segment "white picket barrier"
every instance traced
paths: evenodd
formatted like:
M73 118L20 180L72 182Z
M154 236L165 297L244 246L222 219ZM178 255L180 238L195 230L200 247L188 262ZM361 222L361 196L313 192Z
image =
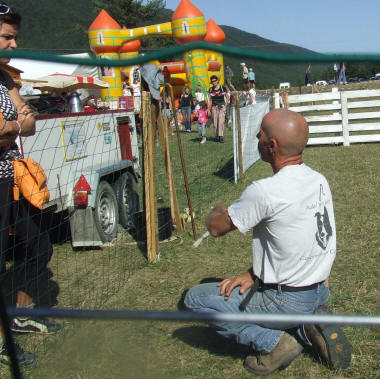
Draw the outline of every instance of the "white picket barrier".
M289 110L295 111L304 115L309 125L310 138L307 145L332 144L336 144L343 143L344 146L348 146L352 143L375 142L380 142L380 90L371 90L339 91L333 88L332 92L319 93L299 95L288 95ZM278 107L280 94L275 93L275 107ZM361 111L366 108L369 111ZM328 134L328 136L323 136L323 134Z

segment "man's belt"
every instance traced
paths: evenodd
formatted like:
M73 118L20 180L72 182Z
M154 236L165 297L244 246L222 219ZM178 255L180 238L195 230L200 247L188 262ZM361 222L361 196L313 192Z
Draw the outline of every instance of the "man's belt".
M255 292L259 290L274 289L280 289L285 292L295 292L311 290L316 289L322 282L316 283L308 286L296 287L278 284L266 284L262 282L259 278L256 278L253 285L244 299L239 306L239 311L244 311L247 305L252 298Z
M264 289L262 290L269 289L281 289L281 291L288 292L295 292L311 290L316 289L322 282L316 283L308 286L296 287L286 285L274 284L267 284L263 283L260 279L260 283L259 288Z

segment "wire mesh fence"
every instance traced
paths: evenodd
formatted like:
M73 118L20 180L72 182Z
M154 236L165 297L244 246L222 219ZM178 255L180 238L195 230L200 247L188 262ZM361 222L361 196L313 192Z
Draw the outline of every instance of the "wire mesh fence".
M78 310L95 309L164 309L174 305L165 301L164 297L178 297L187 281L177 287L162 272L153 281L151 275L144 281L143 268L155 271L154 267L147 267L144 233L140 234L138 229L145 223L133 216L143 206L143 182L141 174L142 148L141 130L130 112L107 111L94 116L85 115L41 118L37 123L37 133L35 137L26 137L23 142L24 153L28 152L42 164L49 179L48 184L53 202L40 219L38 225L42 229L48 229L54 252L47 270L40 271L39 282L34 300L37 310L42 307L73 308ZM234 184L234 141L232 119L227 119L223 144L216 140L211 123L206 129L206 143L201 144L201 139L194 121L190 133L185 132L183 126L179 125L189 186L198 233L205 231L203 220L211 206L228 194L232 196L242 189ZM82 348L91 351L91 346L117 335L118 323L106 324L95 321L87 321L88 331L83 323L64 318L68 315L49 314L42 311L41 315L63 318L63 329L58 336L26 335L17 338L25 348L42 356L46 355L57 364L58 349L63 346L71 359L83 341ZM183 171L176 136L168 135L174 181L185 232L170 231L170 238L164 238L160 243L160 251L169 260L190 250L193 241ZM14 230L10 230L11 247L7 253L8 258L2 278L5 301L8 306L15 304L20 277L17 273L28 264L24 247L17 242ZM157 208L166 209L170 207L169 188L160 138L155 137L155 175ZM78 183L83 173L91 189L81 188L76 192L87 192L87 204L91 204L90 214L86 214L76 222L70 221L74 212L86 212L83 206L72 208L73 190ZM156 285L155 280L170 283L161 298L140 300L139 295L149 296L138 287L131 293L126 293L127 284L135 280L147 289ZM104 344L112 349L136 347L136 353L126 355L131 363L138 352L143 353L144 338L132 332L132 339L120 339L113 348L109 341ZM130 132L131 146L129 161L131 166L121 165L121 138L118 126L126 124ZM378 318L373 317L366 320L343 317L334 321L340 324L349 322L353 325L379 326ZM130 334L132 329L155 328L154 324L145 322L138 327L135 322L128 321L130 326L123 331ZM81 231L89 217L98 222L91 230ZM127 206L131 221L125 221L121 226L121 211ZM103 192L95 191L92 183L100 183L102 178L109 186L105 185ZM329 60L328 56L297 57L302 60ZM33 376L35 372L47 372L41 365L36 370L26 369L24 373ZM176 322L186 320L196 321L197 316L177 316ZM79 376L94 377L94 372L79 369ZM242 56L243 52L228 48L222 48L227 52ZM84 236L92 243L74 245ZM183 47L157 53L157 57L165 53L169 55ZM290 60L294 58L274 55L269 58ZM161 314L160 321L171 319L171 314ZM133 189L138 195L136 199L131 192L130 180L134 180ZM150 56L139 58L134 63L150 60ZM149 313L140 313L133 318L142 319ZM124 208L114 204L117 195ZM122 183L120 178L126 173L130 175ZM10 310L10 316L23 313ZM138 340L141 346L134 346L132 341ZM96 314L89 313L85 315L90 319ZM127 319L126 314L121 314L119 319ZM166 221L158 227L167 228ZM153 364L149 375L156 370ZM200 261L208 259L197 255ZM168 337L162 344L170 343ZM6 368L1 368L1 373L6 373ZM51 366L48 371L52 374L54 370ZM42 359L43 364L48 365L47 360ZM189 266L189 261L185 259L184 264ZM45 55L34 55L40 59ZM108 315L100 313L102 319ZM118 360L124 359L117 353ZM249 52L255 58L261 57ZM75 317L80 317L80 313L75 313ZM24 57L31 53L23 52ZM70 347L68 340L75 345ZM353 57L360 60L364 57ZM364 56L371 59L379 58Z

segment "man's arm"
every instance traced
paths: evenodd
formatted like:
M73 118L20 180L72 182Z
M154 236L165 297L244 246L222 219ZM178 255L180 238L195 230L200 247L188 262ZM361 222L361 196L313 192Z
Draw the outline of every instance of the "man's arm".
M217 237L222 236L231 231L236 229L236 227L233 223L231 219L225 206L219 204L214 207L209 214L206 219L205 223L208 230L212 236Z
M18 114L17 121L20 123L21 129L19 134L22 136L30 136L35 134L35 119L33 115L33 112L29 106L25 102L21 96L20 96L18 88L13 80L9 74L5 71L3 71L6 81L9 95L11 98L17 109Z

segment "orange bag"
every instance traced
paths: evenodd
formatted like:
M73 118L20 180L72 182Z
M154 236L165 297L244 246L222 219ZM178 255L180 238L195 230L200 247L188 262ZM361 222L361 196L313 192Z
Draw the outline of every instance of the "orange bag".
M49 201L50 195L47 185L47 177L41 165L32 158L28 158L11 161L14 168L14 200L19 200L20 190L24 198L37 208L42 209L43 205Z

